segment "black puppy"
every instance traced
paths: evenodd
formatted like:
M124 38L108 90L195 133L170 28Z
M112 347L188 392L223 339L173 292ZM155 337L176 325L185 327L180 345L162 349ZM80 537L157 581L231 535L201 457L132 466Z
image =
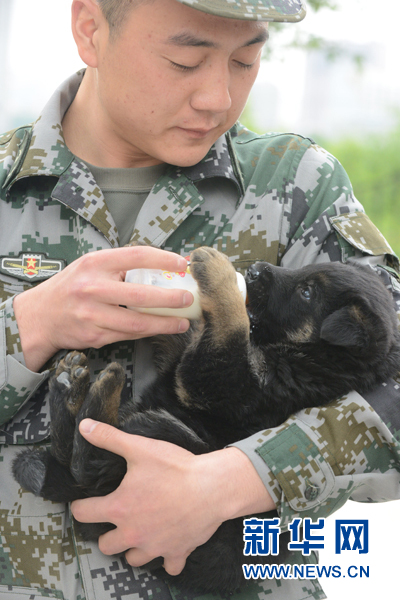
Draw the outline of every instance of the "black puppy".
M392 299L378 276L369 268L332 263L290 270L259 262L249 268L247 275L248 301L247 310L237 287L235 271L225 256L210 248L199 248L191 254L191 271L199 285L203 318L184 335L164 336L158 340L158 377L139 400L120 408L120 396L125 377L120 365L113 363L90 385L85 354L72 352L61 362L50 384L51 426L51 447L46 450L26 450L18 456L13 466L14 475L23 488L50 500L65 502L84 497L108 494L118 486L127 470L122 458L88 444L79 433L77 425L85 416L107 422L127 432L165 440L179 445L197 454L212 451L264 429L276 426L300 409L325 404L353 390L363 392L397 373L400 363L400 336ZM241 518L224 523L209 541L191 554L181 575L176 578L183 587L189 586L197 590L233 590L243 583L243 522ZM95 539L113 524L79 524L85 538Z

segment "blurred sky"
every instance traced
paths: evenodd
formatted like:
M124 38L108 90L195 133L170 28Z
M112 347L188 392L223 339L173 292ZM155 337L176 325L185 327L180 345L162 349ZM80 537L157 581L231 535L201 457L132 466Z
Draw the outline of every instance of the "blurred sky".
M358 136L363 132L390 128L396 121L396 110L400 109L399 46L398 30L400 18L400 0L337 0L336 4L340 7L337 11L323 9L317 13L310 12L301 24L287 25L285 32L270 36L272 46L279 45L272 61L265 61L261 69L255 89L255 106L263 107L260 99L264 90L264 103L269 90L275 97L275 102L267 103L272 113L272 124L267 111L260 124L263 130L295 131L306 135L322 133L329 137L354 133ZM281 46L291 38L293 27L338 43L355 51L360 50L370 56L361 72L348 60L343 59L323 64L324 73L315 69L315 55L295 50L286 50ZM321 87L325 87L331 100L321 98ZM347 98L342 103L343 91L339 87L346 87ZM318 109L322 112L321 119L317 120Z
M0 41L8 34L7 62L1 65L8 75L6 87L3 79L0 89L0 130L2 131L35 119L54 89L72 72L82 66L73 42L69 25L70 0L14 0L10 26L4 31ZM330 519L327 528L330 532L335 518L357 519L370 518L370 554L360 556L355 552L339 555L334 554L333 532L326 537L326 549L321 554L321 563L325 565L340 565L344 569L347 564L370 566L370 579L320 579L331 600L352 600L356 597L365 600L375 600L379 597L388 600L399 598L398 568L399 553L397 540L400 535L400 502L396 502L377 505L366 505L350 502ZM358 44L369 44L374 42L383 48L383 59L380 63L378 75L374 70L373 77L378 78L382 97L391 97L391 103L400 106L399 81L399 41L400 0L338 0L341 7L337 13L322 11L316 15L309 15L300 27L331 39ZM274 106L262 124L267 129L284 129L307 134L303 105L307 59L300 51L285 52L286 60L282 62L283 52L278 50L274 59L263 64L255 94L262 107L269 106L263 90L270 90L275 99ZM372 88L364 83L365 95ZM379 112L383 111L382 102L376 106ZM370 117L363 126L367 132ZM0 0L0 4L10 2L10 0ZM325 120L329 121L328 113Z
M320 133L335 135L343 131L356 133L390 127L392 122L390 112L394 105L400 108L399 54L397 29L400 17L400 0L336 0L341 8L336 12L323 10L315 14L310 13L301 24L287 24L285 33L271 36L271 44L278 47L272 60L264 62L255 87L251 104L256 114L255 120L259 130L287 130L309 135ZM6 84L0 87L0 129L4 130L35 118L57 85L82 64L74 45L69 26L70 0L0 0L0 4L12 5L11 23L8 28L7 63L0 66L7 73ZM306 78L311 63L303 52L282 50L282 44L290 38L294 28L318 34L328 39L354 44L375 44L380 51L379 65L371 68L367 65L362 75L352 77L350 84L339 61L334 67L326 66L328 81L333 86L330 90L331 106L320 106L322 117L319 122L313 104L317 99ZM347 98L340 108L340 97L335 97L341 85L355 86L352 111ZM311 83L318 87L318 74L311 73ZM0 46L6 38L3 32L0 41ZM367 103L371 111L365 111ZM325 80L321 85L328 86Z

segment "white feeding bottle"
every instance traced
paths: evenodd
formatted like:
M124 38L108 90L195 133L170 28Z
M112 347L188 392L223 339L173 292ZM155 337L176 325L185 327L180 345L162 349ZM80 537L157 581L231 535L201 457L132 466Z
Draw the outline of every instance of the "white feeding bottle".
M199 297L199 292L197 283L190 273L190 265L184 272L173 272L155 269L135 269L131 270L126 273L125 281L130 283L152 285L167 289L183 289L191 292L194 298L193 302L190 306L181 308L175 308L159 307L155 308L143 307L127 307L140 312L164 316L172 316L183 317L194 320L200 318L201 314L201 309ZM246 300L246 285L244 277L238 272L236 272L238 286L243 298L244 303Z

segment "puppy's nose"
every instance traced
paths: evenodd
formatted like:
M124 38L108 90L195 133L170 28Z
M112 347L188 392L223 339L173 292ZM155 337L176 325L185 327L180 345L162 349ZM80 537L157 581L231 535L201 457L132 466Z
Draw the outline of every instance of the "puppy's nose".
M252 281L257 280L261 273L261 271L257 263L255 263L249 267L247 271L247 275L246 279L250 281Z
M260 278L261 276L268 281L272 279L273 273L273 267L269 263L260 261L255 263L248 268L247 273L246 280L249 282L254 281Z

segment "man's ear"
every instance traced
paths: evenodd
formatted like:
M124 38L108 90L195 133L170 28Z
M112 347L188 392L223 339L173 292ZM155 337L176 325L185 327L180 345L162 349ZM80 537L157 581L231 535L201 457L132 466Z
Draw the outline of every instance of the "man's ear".
M73 36L76 43L79 55L85 64L90 67L96 68L98 65L98 46L97 41L99 34L108 35L108 25L104 16L98 4L93 0L73 0L71 11L71 23Z

